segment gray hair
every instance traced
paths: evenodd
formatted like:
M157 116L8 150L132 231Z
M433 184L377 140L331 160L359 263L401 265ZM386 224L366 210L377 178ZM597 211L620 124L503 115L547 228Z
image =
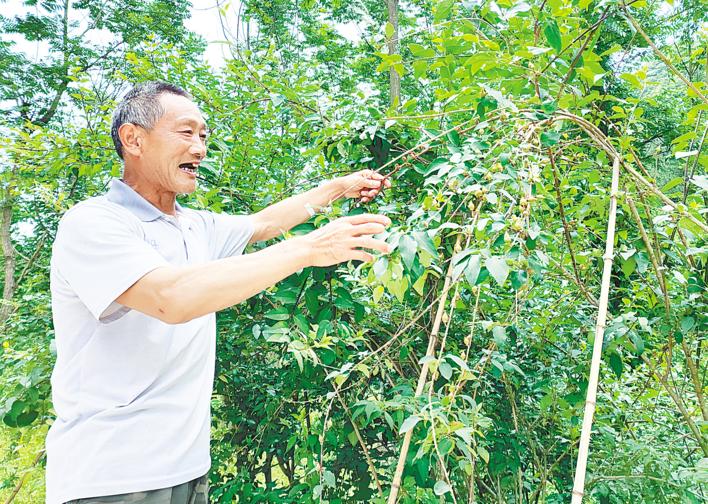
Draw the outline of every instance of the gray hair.
M123 147L118 132L119 128L124 124L128 123L137 125L147 130L152 129L157 121L164 115L164 110L159 101L160 96L164 93L172 94L192 99L189 93L175 85L160 81L149 81L138 84L131 89L118 104L113 114L111 135L117 154L123 160Z

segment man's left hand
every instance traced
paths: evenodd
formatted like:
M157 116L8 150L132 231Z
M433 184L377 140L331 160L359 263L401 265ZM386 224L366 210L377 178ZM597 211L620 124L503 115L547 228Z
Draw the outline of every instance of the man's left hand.
M391 188L391 181L383 175L373 170L366 169L335 179L340 185L341 196L349 198L357 198L363 203L369 202L373 199L385 188Z

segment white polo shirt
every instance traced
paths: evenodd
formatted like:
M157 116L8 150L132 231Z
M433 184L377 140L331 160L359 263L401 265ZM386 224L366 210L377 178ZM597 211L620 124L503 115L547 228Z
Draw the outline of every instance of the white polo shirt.
M120 180L113 180L109 193L79 203L65 214L59 225L51 260L51 290L57 357L51 381L53 402L57 417L47 436L46 503L58 504L75 499L159 489L187 482L206 473L210 467L210 406L215 364L215 314L211 314L174 326L115 303L115 299L148 272L161 266L199 264L241 253L255 230L249 216L232 216L177 207L177 217L165 215Z

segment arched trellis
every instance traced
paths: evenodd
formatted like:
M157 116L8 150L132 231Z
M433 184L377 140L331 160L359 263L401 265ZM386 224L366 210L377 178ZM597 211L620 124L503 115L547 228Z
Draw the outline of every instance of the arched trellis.
M603 270L594 341L579 449L573 491L573 504L578 504L582 501L590 437L595 407L605 328L606 324L610 281L612 270L618 188L621 157L603 133L592 124L579 117L564 111L559 111L553 117L541 122L548 124L559 121L571 121L576 123L590 136L600 149L606 152L612 161L610 204L606 237L606 245L603 257ZM430 356L434 354L437 338L446 301L451 286L452 268L452 260L449 265L433 325L426 355ZM387 503L394 504L398 501L398 493L412 435L412 429L405 434ZM427 379L428 369L427 360L422 366L415 392L416 397L421 395Z
M601 282L600 297L595 304L598 308L590 370L572 494L572 504L581 504L584 493L585 478L592 425L595 410L604 335L608 312L609 289L613 262L613 252L620 170L621 166L632 176L637 183L658 197L666 204L703 230L708 233L708 226L680 207L624 160L611 143L609 138L596 126L585 119L564 110L557 110L548 118L535 122L532 132L560 121L572 122L579 126L599 148L608 155L612 162L610 199ZM455 131L461 134L471 130L478 125L471 119L452 127L404 152L379 168L379 172L409 157L416 158L432 149L436 141ZM436 300L437 305L427 349L426 356L434 356L443 315L452 284L453 263L449 262L441 294ZM413 432L411 428L405 434L386 504L396 504ZM422 364L415 392L415 397L421 396L428 379L429 365L427 360ZM509 119L507 111L498 110L488 115L486 122ZM381 495L382 491L372 463L367 457ZM390 177L399 169L400 165L385 176ZM394 119L416 119L412 117L402 116ZM519 114L526 112L537 112L530 110L518 110ZM627 195L627 203L632 206L631 198ZM451 112L471 112L465 109Z

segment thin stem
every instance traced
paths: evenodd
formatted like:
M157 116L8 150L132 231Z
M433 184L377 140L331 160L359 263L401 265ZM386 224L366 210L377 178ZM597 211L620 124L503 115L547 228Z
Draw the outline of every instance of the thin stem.
M378 490L379 496L383 497L383 490L377 475L376 469L371 458L369 451L364 441L348 407L346 403L342 398L338 390L335 385L335 392L339 401L349 418L350 422L353 427L355 434L365 456L371 474L374 480Z
M453 265L453 261L449 261L449 263L437 310L429 340L426 356L433 356L443 314L445 310L445 306L452 281ZM405 434L399 457L391 486L391 490L387 502L389 504L396 504L400 488L403 472L414 429L410 429ZM429 365L429 361L426 360L421 369L415 392L415 398L420 397L427 379ZM461 235L457 236L457 245L460 241Z
M612 269L618 187L619 183L619 173L620 159L617 155L613 161L611 189L610 194L610 202L605 253L603 257L604 263L601 285L600 304L598 310L590 373L577 461L572 498L572 504L581 504L584 491L585 476L591 431L596 402L596 398L602 354L602 349L607 315L610 281Z
M688 86L704 103L708 104L708 98L699 91L690 80L685 77L658 48L637 22L635 18L631 15L625 5L621 4L626 17L635 29L645 40L652 49L656 55L671 71L676 76Z

